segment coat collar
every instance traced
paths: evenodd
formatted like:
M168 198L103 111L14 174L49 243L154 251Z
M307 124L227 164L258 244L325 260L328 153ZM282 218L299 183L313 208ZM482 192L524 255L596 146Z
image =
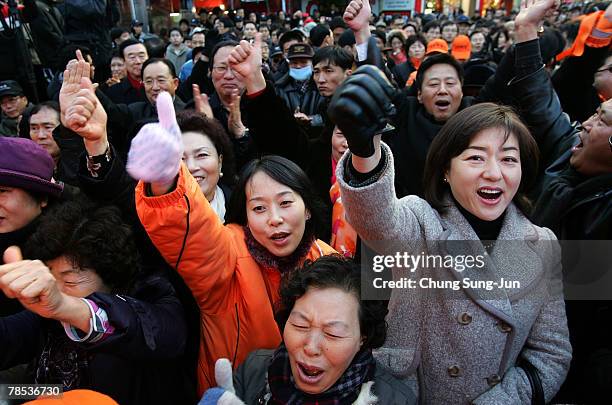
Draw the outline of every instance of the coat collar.
M444 253L457 257L461 255L480 258L485 265L480 267L475 266L467 267L461 272L454 268L448 270L454 278L463 282L466 279L478 282L494 281L499 284L502 279L509 282L517 280L520 284L520 288L498 288L495 284L491 290L483 288L464 288L465 293L471 297L476 303L488 311L494 313L510 325L514 324L510 301L516 299L530 290L539 281L543 274L542 260L535 246L539 238L536 228L520 211L512 202L508 207L500 233L490 254L486 250L467 220L461 213L449 196L447 200L448 209L441 217L444 231L441 237L441 249Z

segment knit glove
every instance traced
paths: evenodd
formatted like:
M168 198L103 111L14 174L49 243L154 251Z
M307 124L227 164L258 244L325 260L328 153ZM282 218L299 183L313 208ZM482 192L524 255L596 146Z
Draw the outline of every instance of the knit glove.
M126 168L129 174L135 179L150 183L168 183L173 181L178 174L183 152L183 146L180 130L177 123L172 99L168 92L163 92L158 95L156 102L159 122L144 125L132 141L128 156Z
M222 358L216 361L215 366L215 378L218 386L207 390L198 405L246 405L235 394L233 384L231 363L228 359Z
M340 128L347 140L351 153L366 158L374 155L374 148L373 137L382 132L391 117L396 112L392 101L396 94L395 88L391 85L382 71L372 65L364 65L357 69L336 91L329 105L328 114L331 120Z

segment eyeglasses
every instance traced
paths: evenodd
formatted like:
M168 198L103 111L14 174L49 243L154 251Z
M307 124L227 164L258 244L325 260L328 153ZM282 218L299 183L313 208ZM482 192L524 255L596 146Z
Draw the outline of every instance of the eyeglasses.
M147 86L152 86L156 81L158 84L158 85L162 86L166 85L169 81L168 79L163 78L159 78L157 79L146 79L142 82Z
M603 68L596 71L596 73L600 73L608 71L608 72L612 73L612 65L610 65L608 66Z

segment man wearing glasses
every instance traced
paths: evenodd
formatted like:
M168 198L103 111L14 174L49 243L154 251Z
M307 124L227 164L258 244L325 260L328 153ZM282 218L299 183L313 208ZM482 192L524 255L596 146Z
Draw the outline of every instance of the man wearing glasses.
M133 39L130 39L123 42L119 48L120 55L124 58L127 72L127 76L119 83L106 89L105 94L116 104L129 104L146 101L145 93L142 78L142 67L144 63L148 58L147 50L143 44Z

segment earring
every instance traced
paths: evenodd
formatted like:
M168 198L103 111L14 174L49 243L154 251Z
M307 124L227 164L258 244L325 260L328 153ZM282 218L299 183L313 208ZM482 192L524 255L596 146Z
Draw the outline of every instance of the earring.
M223 172L220 172L219 175L219 177L223 177Z
M447 178L445 178L442 180L446 183L448 183L448 182Z

